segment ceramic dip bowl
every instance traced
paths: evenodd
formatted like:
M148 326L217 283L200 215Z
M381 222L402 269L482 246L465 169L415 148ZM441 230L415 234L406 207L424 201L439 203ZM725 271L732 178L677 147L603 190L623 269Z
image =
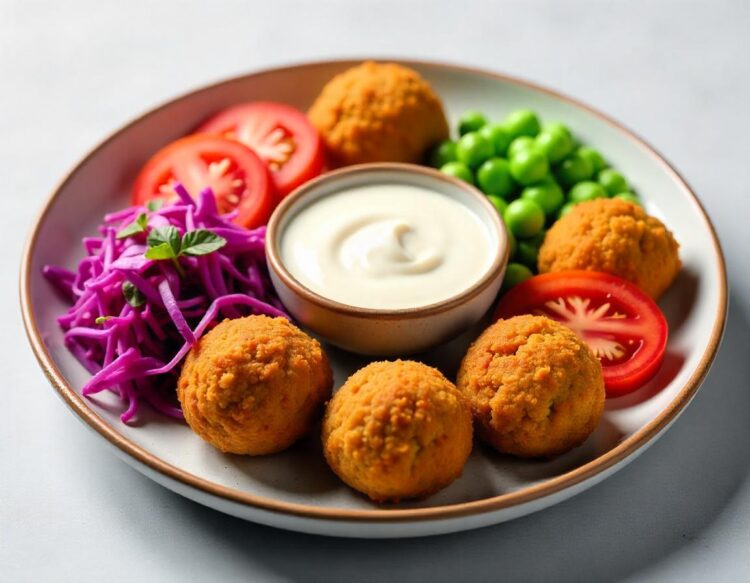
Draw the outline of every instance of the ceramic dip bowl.
M272 282L282 301L290 313L300 324L330 343L353 352L377 356L401 355L423 351L451 339L477 322L490 308L498 293L509 257L509 241L504 225L496 210L483 194L469 184L426 167L394 163L374 163L348 167L327 173L297 189L280 204L268 223L266 253ZM405 185L419 187L449 198L467 208L478 222L477 227L486 229L489 257L479 276L456 292L431 303L396 308L353 305L332 299L323 289L314 290L294 276L284 252L284 238L295 218L311 205L337 193L371 185ZM429 217L430 209L425 207L424 214ZM397 204L393 214L398 215Z

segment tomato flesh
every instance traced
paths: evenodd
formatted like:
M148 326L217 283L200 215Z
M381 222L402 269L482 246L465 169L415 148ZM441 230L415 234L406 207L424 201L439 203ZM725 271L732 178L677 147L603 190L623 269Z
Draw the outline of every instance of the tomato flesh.
M194 196L207 187L211 188L216 198L219 211L225 213L237 211L235 222L249 228L257 227L266 223L275 204L271 181L267 168L254 152L238 142L217 136L197 135L178 139L160 150L145 165L136 179L132 196L134 205L142 205L154 198L174 199L174 184L179 182Z
M502 298L495 312L495 318L506 318L525 313L547 316L564 324L574 330L589 346L602 364L607 397L621 396L639 388L656 374L663 360L668 337L668 326L663 314L652 299L631 283L608 274L585 271L572 271L538 275L514 287Z
M197 133L215 134L238 141L252 149L268 166L278 195L283 197L302 184L320 174L324 165L324 153L320 136L304 114L292 107L285 104L270 102L254 102L231 107L220 112L205 122L198 128Z

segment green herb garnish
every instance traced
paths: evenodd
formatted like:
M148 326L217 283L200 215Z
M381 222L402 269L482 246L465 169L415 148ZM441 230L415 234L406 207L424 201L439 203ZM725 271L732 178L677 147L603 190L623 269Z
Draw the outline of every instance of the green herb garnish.
M156 198L147 202L146 207L150 212L154 212L160 209L164 205L164 200L160 198Z
M186 232L182 238L181 245L181 254L196 256L205 255L213 252L223 247L226 243L225 239L208 230L202 229Z
M178 229L173 226L155 228L150 231L147 240L148 248L145 254L146 259L161 260L171 260L180 274L184 276L184 272L177 259L182 255L199 256L209 254L223 247L227 243L225 239L206 229L199 229L187 232L180 238Z
M148 248L144 256L149 259L170 259L179 257L181 249L181 241L179 232L177 228L173 226L161 227L153 229L149 232L147 240Z
M124 281L122 285L122 293L128 303L135 308L142 306L146 301L144 296L136 286L129 281Z
M116 239L121 239L132 236L139 233L146 232L148 220L146 213L140 213L134 222L126 226L116 234Z

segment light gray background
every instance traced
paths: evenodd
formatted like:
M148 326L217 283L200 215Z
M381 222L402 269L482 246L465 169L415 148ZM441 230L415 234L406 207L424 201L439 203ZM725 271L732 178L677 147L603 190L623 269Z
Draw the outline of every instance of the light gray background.
M750 148L750 3L741 1L670 2L652 1L380 1L146 2L0 0L0 180L2 261L0 431L0 581L274 581L297 580L338 581L603 580L750 581L750 271L746 253L750 248ZM28 349L19 318L16 282L22 243L32 220L55 182L82 154L131 117L176 94L233 74L302 60L370 55L440 59L507 72L546 84L592 104L622 121L666 154L700 194L719 230L728 262L733 299L724 344L706 384L683 416L653 448L619 474L571 501L514 522L474 532L426 539L376 542L318 538L245 523L194 504L147 480L105 451L53 394Z

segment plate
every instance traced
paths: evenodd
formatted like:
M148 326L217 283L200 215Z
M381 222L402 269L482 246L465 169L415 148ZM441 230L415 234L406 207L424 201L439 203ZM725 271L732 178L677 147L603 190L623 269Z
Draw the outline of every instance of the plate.
M305 110L328 79L356 62L340 61L305 64L242 76L189 93L151 111L117 131L83 159L55 189L33 228L24 256L21 275L21 308L30 343L45 374L70 409L123 460L155 481L188 498L234 516L277 527L317 534L368 538L424 536L470 529L501 522L553 505L603 480L640 454L678 417L698 390L717 351L726 318L727 291L724 261L714 228L694 193L672 167L651 147L616 122L589 107L547 89L507 76L455 66L421 62L403 62L421 73L440 93L453 126L461 111L478 108L495 119L520 106L537 110L544 119L567 123L581 140L605 153L609 161L626 175L645 201L648 212L661 218L676 233L684 269L660 303L671 325L666 361L655 379L635 393L609 402L597 431L579 448L551 460L522 460L500 455L477 443L461 478L440 493L422 501L378 507L341 483L326 466L315 434L281 454L257 458L223 455L196 437L185 425L146 413L137 426L125 426L117 419L121 406L112 394L86 400L78 394L88 375L64 347L55 319L66 307L40 274L43 264L73 267L82 256L81 237L93 233L103 214L127 205L131 183L144 161L164 144L187 133L212 113L237 102L278 99ZM472 332L419 358L453 376ZM366 361L331 348L329 352L335 369L336 386Z

